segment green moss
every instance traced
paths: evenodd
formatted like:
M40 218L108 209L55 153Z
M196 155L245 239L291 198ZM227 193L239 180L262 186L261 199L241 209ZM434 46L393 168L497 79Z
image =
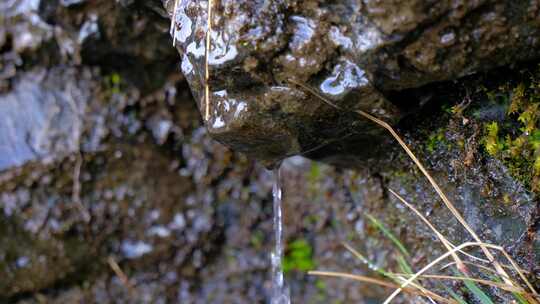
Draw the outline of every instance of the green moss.
M316 185L320 179L321 177L321 170L319 164L315 162L314 161L311 165L309 176L309 181L311 185Z
M326 285L323 280L317 279L315 283L316 288L320 291L322 291L326 290Z
M505 90L508 99L507 116L504 122L500 122L492 121L485 124L484 129L483 146L488 154L501 160L508 168L511 174L532 190L536 192L540 191L540 130L539 126L540 114L540 69L534 77L533 75L528 83L521 83L512 88L505 86L498 90Z
M320 182L322 178L321 169L320 165L316 162L312 162L308 177L308 182L310 193L313 195L315 195L320 191L319 186Z
M105 85L109 94L117 94L121 92L122 79L119 73L113 73L105 77L104 82L105 80Z
M428 138L425 143L425 147L427 151L431 153L435 151L436 148L442 145L446 146L447 143L445 137L444 130L441 128L434 132L429 135Z
M250 240L251 246L252 246L257 249L263 248L262 247L262 245L264 240L264 236L262 232L263 231L257 230L251 236Z
M499 136L499 126L497 122L490 122L492 123L487 123L485 127L485 131L486 135L484 139L484 145L486 150L491 156L495 156L499 154L504 148L503 144Z
M311 270L315 267L315 263L313 260L313 251L311 246L306 240L302 239L298 239L288 244L286 253L284 258L283 265L283 269L285 273L292 271L290 270L306 271Z

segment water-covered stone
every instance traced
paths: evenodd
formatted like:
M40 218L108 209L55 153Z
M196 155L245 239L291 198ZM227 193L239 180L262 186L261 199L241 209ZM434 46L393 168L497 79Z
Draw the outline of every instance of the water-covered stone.
M401 90L420 87L433 82L454 80L460 77L495 67L533 59L540 56L540 17L538 1L530 1L517 4L512 1L348 1L315 1L302 5L294 1L213 1L211 21L208 25L208 1L170 0L164 3L172 17L174 40L182 55L182 66L202 112L209 114L207 125L213 137L238 151L244 152L271 163L292 154L307 153L314 149L328 150L324 154L362 154L377 148L375 137L380 137L372 125L343 113L352 110L365 110L394 124L420 102L403 101L399 94ZM247 105L245 113L239 116L227 115L220 105L225 99L232 103L239 100ZM205 50L208 28L210 28L208 58L210 95L207 101L204 94L206 71ZM361 142L366 149L324 149L329 140L334 146L346 142ZM316 94L329 99L345 111L339 111L324 103ZM310 87L314 94L302 87L298 83Z

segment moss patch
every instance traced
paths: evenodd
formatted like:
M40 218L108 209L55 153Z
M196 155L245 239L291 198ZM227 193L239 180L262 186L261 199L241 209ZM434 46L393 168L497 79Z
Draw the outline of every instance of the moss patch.
M431 153L435 151L437 147L441 146L446 146L447 143L445 138L444 129L441 128L436 131L430 134L427 139L425 145L426 150Z
M284 272L289 272L292 270L306 271L311 270L315 267L315 263L313 260L313 250L310 244L306 240L302 239L298 239L288 244L286 254L284 258L283 267Z
M482 142L486 152L490 155L499 159L507 166L511 174L535 192L540 192L540 130L539 126L540 112L540 68L534 75L530 76L530 80L514 86L503 86L495 92L490 92L492 96L506 95L505 104L507 109L504 121L490 121L484 124L484 136Z

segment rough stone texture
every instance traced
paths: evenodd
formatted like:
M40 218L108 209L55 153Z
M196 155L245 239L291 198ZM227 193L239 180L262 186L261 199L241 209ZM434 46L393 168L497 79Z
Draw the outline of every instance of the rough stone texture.
M377 151L377 141L381 136L372 125L332 108L297 84L304 84L345 110L364 110L394 123L416 105L412 102L404 104L400 98L390 99L384 98L392 92L420 86L437 81L447 81L495 67L540 57L540 5L539 1L432 1L426 0L396 1L214 1L210 52L208 62L210 70L210 103L204 99L205 49L207 22L207 1L179 1L174 13L174 0L164 2L175 18L175 38L182 56L182 69L197 97L202 114L210 106L209 131L213 137L233 148L271 162L296 153L306 153L329 141L355 141L370 149L344 149L340 151L328 150L326 154L355 154L361 158L369 158L369 152ZM345 135L349 135L346 140L337 140Z
M16 0L1 2L0 8L0 85L0 303L265 303L270 291L270 252L272 244L271 174L259 164L215 142L210 135L237 138L227 131L205 130L187 84L179 72L180 59L169 37L169 23L159 1L36 1ZM213 92L224 118L248 114L267 123L262 130L256 119L242 126L254 135L245 150L275 157L345 137L310 155L322 159L332 157L350 166L366 165L365 153L348 159L342 155L359 147L375 155L380 152L365 144L380 130L332 109L296 87L261 86L279 75L285 80L288 73L316 88L328 78L336 96L325 95L344 108L363 106L366 110L395 109L358 72L359 63L349 55L346 22L351 11L337 4L324 13L315 1L288 6L283 2L270 2L251 18L245 40L257 49L240 64L249 72L226 65L212 66L214 87L227 80L262 90L253 99L252 90ZM403 153L393 144L386 146L377 166L362 170L343 170L296 157L283 162L285 238L287 244L303 239L313 251L312 259L318 269L373 275L372 271L343 248L341 242L348 242L381 267L396 270L396 247L369 223L366 212L381 220L404 244L411 253L410 263L416 271L443 251L431 232L386 190L391 187L419 208L456 244L470 239ZM538 286L539 278L538 204L535 197L509 176L501 164L478 151L483 122L467 115L469 122L436 108L406 119L399 127L407 140L483 239L505 246ZM286 274L294 303L379 303L389 291L347 280L317 278L295 269ZM407 31L430 21L414 12L422 10L424 1L396 1L395 5L411 8L400 12L406 17ZM376 10L377 2L367 3L373 23L390 34L397 26ZM436 93L436 102L460 103L466 92L442 83L446 97ZM428 151L424 146L432 131L442 129L449 142ZM251 6L230 0L231 16L250 16ZM508 295L489 289L496 303L509 303ZM472 94L472 105L488 105L482 94ZM424 303L422 299L402 297L396 303ZM450 10L447 2L437 2L433 10ZM406 97L425 94L408 90ZM292 11L288 18L274 12ZM200 54L193 70L201 69ZM204 8L197 22L204 24ZM235 104L229 96L242 96ZM317 129L316 139L306 135ZM128 281L114 267L116 262ZM298 132L301 124L310 130ZM358 102L357 95L369 96ZM255 105L261 114L250 110ZM224 54L216 53L216 62Z

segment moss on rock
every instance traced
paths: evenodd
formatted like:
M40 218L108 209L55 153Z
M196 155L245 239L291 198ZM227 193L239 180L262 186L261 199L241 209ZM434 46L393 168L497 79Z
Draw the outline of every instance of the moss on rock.
M506 165L513 176L535 192L540 191L540 131L538 122L540 117L540 67L526 82L522 82L514 86L508 85L502 86L495 92L490 92L491 96L502 94L506 109L506 115L503 121L488 121L484 126L483 147L488 154L501 160Z

